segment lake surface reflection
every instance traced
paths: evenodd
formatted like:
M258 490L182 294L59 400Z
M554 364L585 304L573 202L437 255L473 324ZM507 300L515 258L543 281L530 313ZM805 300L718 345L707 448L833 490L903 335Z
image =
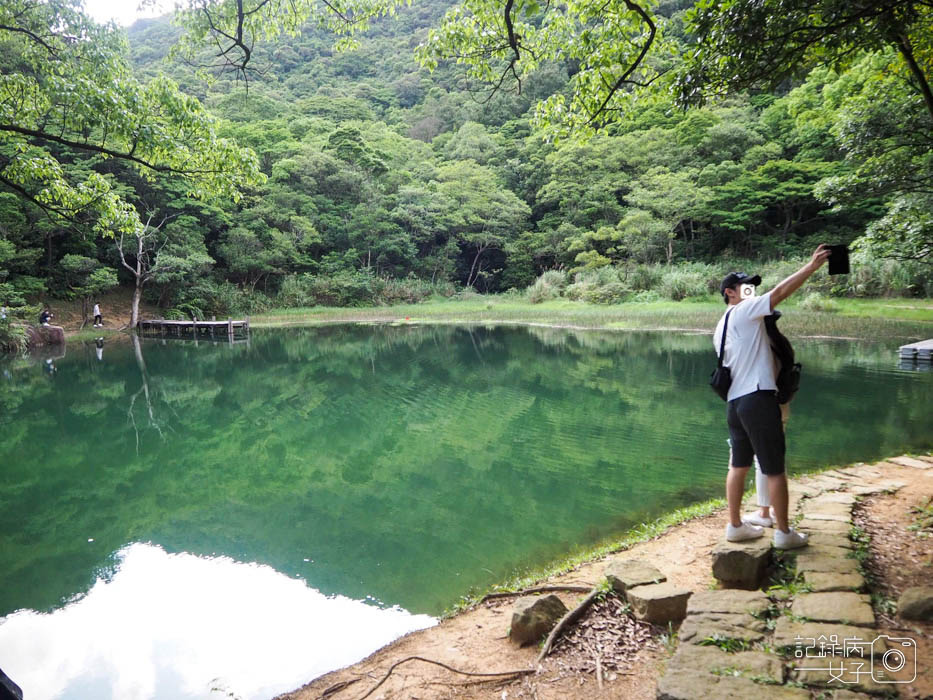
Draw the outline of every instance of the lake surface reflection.
M510 328L337 326L255 332L249 345L111 341L102 349L71 345L66 356L4 365L0 383L0 560L5 574L0 600L0 666L34 698L145 698L268 697L360 657L394 637L424 625L462 595L681 506L721 494L727 453L723 403L706 387L714 356L709 336ZM791 473L933 446L933 374L897 370L897 343L795 342L805 372L802 392L794 402L788 444Z
M266 698L301 685L309 679L352 663L407 632L434 625L434 617L411 614L397 608L382 609L343 597L328 597L266 566L238 563L226 557L210 558L168 553L153 545L136 543L117 552L118 568L110 580L98 580L86 595L49 614L23 610L7 617L0 629L0 654L5 668L30 698L74 698L120 699L227 697L228 690L243 700Z

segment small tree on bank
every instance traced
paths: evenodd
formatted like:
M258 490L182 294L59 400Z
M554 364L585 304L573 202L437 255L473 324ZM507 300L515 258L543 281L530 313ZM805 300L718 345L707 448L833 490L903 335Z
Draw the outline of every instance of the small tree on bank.
M139 318L139 306L145 284L150 281L170 282L210 268L214 261L205 251L202 237L186 235L195 223L193 217L172 215L164 217L155 225L156 212L149 212L146 221L131 238L121 234L117 246L122 266L133 275L134 286L129 327L136 328ZM167 231L167 224L174 219L172 232Z

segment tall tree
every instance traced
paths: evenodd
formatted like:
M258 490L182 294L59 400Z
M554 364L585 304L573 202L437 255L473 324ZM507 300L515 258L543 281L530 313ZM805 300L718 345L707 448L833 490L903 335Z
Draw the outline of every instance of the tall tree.
M149 282L155 280L166 282L181 281L209 268L214 262L207 254L203 244L203 236L196 232L191 235L196 226L193 217L172 215L164 216L160 219L155 211L149 211L144 225L133 230L130 238L121 232L117 242L117 251L122 265L133 277L134 287L129 328L136 328L139 318L139 306L144 286Z
M181 93L175 83L162 75L144 84L133 77L126 59L127 49L124 35L111 25L99 26L82 13L80 0L2 0L0 8L0 186L39 206L51 215L73 222L77 217L92 217L95 232L111 235L120 232L132 235L141 225L136 210L115 191L109 178L94 169L77 178L65 165L71 160L93 158L117 159L139 170L144 176L171 175L186 181L190 195L237 197L240 189L261 180L254 154L216 135L216 122L195 99Z

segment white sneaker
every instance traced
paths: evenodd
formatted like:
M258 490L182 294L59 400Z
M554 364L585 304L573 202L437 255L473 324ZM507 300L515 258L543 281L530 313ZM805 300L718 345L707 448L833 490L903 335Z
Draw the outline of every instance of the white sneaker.
M776 549L787 550L800 548L808 545L808 534L796 531L792 528L786 533L776 528L774 534L773 544Z
M738 528L728 523L726 529L726 540L732 542L736 542L758 538L763 536L764 532L764 528L744 522Z
M773 521L771 517L766 516L762 516L757 512L748 514L742 516L742 521L758 526L768 528L773 527Z

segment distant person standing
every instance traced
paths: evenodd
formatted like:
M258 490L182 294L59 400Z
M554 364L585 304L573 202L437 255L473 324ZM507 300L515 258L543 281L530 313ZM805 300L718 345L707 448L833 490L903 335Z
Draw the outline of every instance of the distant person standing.
M719 322L714 333L714 346L718 354L727 321L722 363L731 370L732 382L727 395L727 420L732 450L726 485L729 521L726 528L726 540L739 541L762 537L764 528L742 521L741 502L747 473L756 456L768 482L768 489L775 522L774 546L779 549L794 549L807 545L807 536L790 528L788 521L788 492L785 468L785 441L781 411L778 403L775 360L764 321L784 299L788 297L825 263L831 251L822 244L813 253L810 261L767 293L758 297L754 288L762 282L760 277L733 271L723 279L720 289L728 309Z
M53 315L48 307L44 307L42 311L39 316L39 324L45 326L49 325L50 321L53 317Z
M102 327L102 317L99 302L95 302L93 309L94 321L94 328Z

